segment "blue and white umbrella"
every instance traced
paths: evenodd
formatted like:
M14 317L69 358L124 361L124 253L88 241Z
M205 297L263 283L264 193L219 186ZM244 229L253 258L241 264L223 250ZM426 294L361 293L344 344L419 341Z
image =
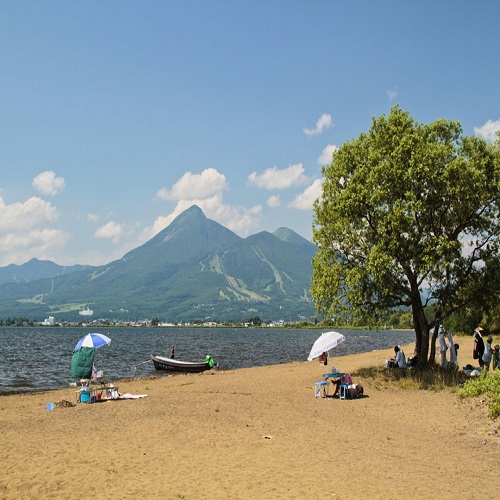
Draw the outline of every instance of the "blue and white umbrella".
M80 339L75 348L75 351L83 347L94 348L98 348L111 343L111 339L103 334L95 333L91 333Z
M307 359L310 361L318 357L323 353L328 351L332 349L345 340L345 336L337 332L332 331L323 333L314 343Z

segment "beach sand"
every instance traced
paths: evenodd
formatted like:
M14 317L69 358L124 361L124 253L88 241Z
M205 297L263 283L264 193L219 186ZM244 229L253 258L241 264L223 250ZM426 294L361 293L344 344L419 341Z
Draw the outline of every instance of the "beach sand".
M149 377L116 383L121 393L148 394L142 399L111 401L46 410L46 402L75 401L75 389L0 397L1 456L0 498L74 498L78 496L100 498L232 499L413 498L498 498L498 474L500 459L499 423L490 420L485 402L480 398L460 400L454 390L431 391L396 388L388 384L355 378L365 388L365 397L354 400L314 398L314 384L333 366L350 373L362 367L381 366L394 352L390 349L330 359L328 367L307 361L264 367L164 377ZM460 339L459 363L472 363L472 338ZM410 355L414 346L406 346L404 351Z

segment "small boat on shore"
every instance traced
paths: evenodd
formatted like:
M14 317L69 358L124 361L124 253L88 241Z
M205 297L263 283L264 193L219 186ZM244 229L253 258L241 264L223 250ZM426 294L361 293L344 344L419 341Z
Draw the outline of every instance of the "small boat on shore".
M182 373L197 373L209 370L214 366L212 358L208 356L206 361L198 362L188 362L166 357L158 356L151 354L150 359L152 360L156 370L159 370ZM213 363L209 363L211 359Z

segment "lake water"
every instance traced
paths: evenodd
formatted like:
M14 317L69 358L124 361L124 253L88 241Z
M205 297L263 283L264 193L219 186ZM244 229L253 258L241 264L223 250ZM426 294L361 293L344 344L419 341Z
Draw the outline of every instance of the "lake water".
M81 338L91 332L103 333L112 339L111 345L96 349L94 365L112 380L158 375L168 375L156 371L149 358L150 354L169 356L171 345L175 343L175 358L187 361L201 361L210 353L219 365L219 370L229 370L247 367L271 365L306 360L314 341L327 329L319 330L228 328L113 328L109 330L101 328L93 330L88 328L0 328L0 396L16 392L28 392L67 388L70 382L75 382L71 378L71 358L74 347ZM346 336L346 340L331 352L333 356L359 353L386 348L399 344L406 344L415 342L415 333L411 331L337 330Z

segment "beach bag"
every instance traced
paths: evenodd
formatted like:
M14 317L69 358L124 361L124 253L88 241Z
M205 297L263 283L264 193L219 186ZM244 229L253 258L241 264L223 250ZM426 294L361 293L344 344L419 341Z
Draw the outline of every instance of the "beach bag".
M477 359L479 358L479 354L477 350L473 350L473 359Z

